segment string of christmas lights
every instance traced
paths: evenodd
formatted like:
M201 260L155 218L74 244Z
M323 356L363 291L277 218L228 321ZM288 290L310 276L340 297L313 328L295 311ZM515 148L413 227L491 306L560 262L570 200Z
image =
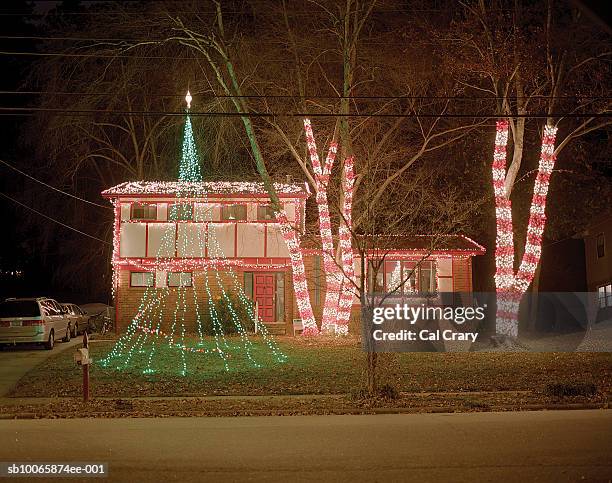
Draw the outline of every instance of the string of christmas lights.
M348 335L348 326L353 303L353 286L355 278L354 267L354 255L352 245L352 215L353 193L355 177L354 170L354 159L352 156L345 159L343 184L344 200L342 207L342 212L343 218L340 223L339 230L339 241L343 271L342 288L340 292L338 321L336 329L336 335Z
M496 136L492 170L496 212L496 250L495 254L496 266L495 282L497 295L496 333L516 338L518 334L518 315L521 298L533 280L541 255L542 237L546 220L545 211L547 194L551 176L555 163L554 147L557 128L549 125L545 126L542 141L541 153L530 210L524 254L519 267L515 275L514 268L515 250L513 236L512 205L505 188L507 172L506 148L508 140L508 122L500 119L496 126Z
M327 196L327 187L337 150L337 145L333 140L330 144L324 168L320 164L317 148L310 120L304 118L304 127L308 149L315 177L316 189L316 200L319 216L319 227L322 244L323 259L326 278L326 293L321 328L321 332L329 334L335 332L338 319L338 309L340 286L340 274L335 262L333 238L330 213Z
M168 347L180 351L180 375L186 375L188 370L186 354L214 355L221 359L225 370L229 370L229 361L236 350L245 355L253 367L260 367L252 352L253 346L235 308L219 269L228 275L241 305L247 309L262 338L277 362L284 362L287 358L268 334L266 327L259 322L237 276L231 268L237 265L226 259L221 249L213 226L207 223L205 231L186 222L193 214L191 206L183 201L195 198L204 198L204 202L208 201L206 189L202 189L202 177L190 120L187 113L185 124L182 155L179 171L179 181L161 191L174 193L177 201L169 212L172 229L164 229L155 259L143 261L120 259L119 246L121 233L120 206L118 200L113 200L115 208L115 223L113 257L113 285L117 286L120 280L119 272L122 268L138 266L152 273L153 283L146 287L135 317L102 363L107 366L111 365L119 369L127 367L135 355L145 353L145 348L149 348L146 367L143 372L148 375L156 372L154 365L161 340ZM208 277L213 273L224 308L229 311L229 318L239 336L240 344L230 344L225 335L213 294L213 285ZM212 326L212 338L213 348L208 348L204 332L198 293L203 295ZM194 346L188 345L187 322L193 323L197 330L199 342ZM181 258L180 254L192 254L195 245L199 258ZM163 330L162 325L169 317L170 321L170 330ZM170 286L170 275L176 277L176 286ZM213 259L205 260L202 256L208 251ZM198 292L197 287L203 281L204 293ZM191 309L188 300L189 291L193 297ZM151 189L151 184L145 184L146 189ZM260 189L256 185L248 189ZM159 283L163 277L164 283Z

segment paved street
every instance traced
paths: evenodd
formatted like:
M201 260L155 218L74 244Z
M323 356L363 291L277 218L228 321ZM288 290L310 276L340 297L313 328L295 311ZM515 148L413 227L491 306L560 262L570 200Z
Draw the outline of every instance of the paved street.
M428 414L363 416L308 416L286 417L130 419L88 420L0 420L0 460L4 461L109 462L111 481L217 481L221 480L280 481L451 481L455 482L494 481L610 481L612 477L612 412L603 410L505 413Z
M10 390L26 373L51 356L59 352L81 344L82 342L82 336L73 339L68 343L57 341L54 349L49 351L36 344L22 344L14 346L6 346L0 353L0 397L4 397Z

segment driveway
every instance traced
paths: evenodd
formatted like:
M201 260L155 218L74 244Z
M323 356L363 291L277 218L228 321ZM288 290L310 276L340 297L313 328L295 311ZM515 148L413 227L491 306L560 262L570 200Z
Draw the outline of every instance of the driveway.
M446 481L455 483L532 481L545 482L608 481L612 478L612 410L532 412L329 416L247 417L223 418L0 420L0 462L72 462L109 463L108 481L275 481L420 482Z
M61 342L57 342L54 349L50 351L43 348L35 344L22 344L14 346L5 346L0 353L0 397L5 397L20 379L29 371L44 361L52 355L80 344L82 343L82 337L78 337L67 343Z

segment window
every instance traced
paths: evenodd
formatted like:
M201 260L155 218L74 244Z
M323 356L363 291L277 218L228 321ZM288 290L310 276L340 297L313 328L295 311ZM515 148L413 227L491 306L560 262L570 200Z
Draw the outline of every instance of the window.
M169 220L174 221L188 221L193 220L193 205L190 203L177 203L171 205L169 209Z
M372 280L375 265L371 260L369 264L370 274L369 280L374 292L380 292L384 291L395 295L420 293L423 294L436 292L436 272L434 263L431 261L409 261L387 260L376 273L376 281Z
M418 271L417 262L411 261L405 261L402 263L403 273L403 277L407 279L403 287L402 288L402 292L407 294L416 293L417 291L417 275Z
M285 293L284 272L276 272L276 282L275 305L275 321L285 321Z
M598 296L599 304L600 308L612 307L612 284L606 284L608 285L598 287Z
M70 315L77 315L73 306L71 305L66 304L62 304L62 308L66 311L64 312Z
M131 205L131 214L130 218L134 220L157 220L157 205L148 203L140 203L136 202Z
M431 261L422 261L419 270L419 286L418 288L420 293L432 293L436 291L435 270Z
M168 287L192 287L192 272L168 272Z
M403 280L402 271L402 266L400 261L386 261L385 264L385 292L392 292L395 294L402 294L402 287L399 287Z
M378 261L368 260L368 275L369 287L372 292L384 292L384 268L382 264Z
M233 205L223 205L221 211L221 216L222 220L226 221L231 220L247 220L247 210L245 204L235 204Z
M60 308L53 300L49 299L43 301L41 301L40 304L43 311L45 315L50 316L57 316L62 314L62 312Z
M605 237L603 233L599 233L596 238L596 242L597 258L603 258L605 255Z
M257 205L257 221L265 221L276 220L276 216L273 207L270 205Z
M253 272L244 272L244 287L245 295L251 299L251 300L255 299L253 297Z
M0 302L0 318L17 317L38 317L41 315L38 303L34 301L9 300L4 302Z
M150 287L154 286L154 274L151 272L131 272L130 277L130 286L135 287Z

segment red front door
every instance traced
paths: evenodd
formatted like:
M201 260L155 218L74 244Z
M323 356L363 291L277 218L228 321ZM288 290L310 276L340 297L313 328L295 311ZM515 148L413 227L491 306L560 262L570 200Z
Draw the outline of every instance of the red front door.
M258 315L260 320L264 322L275 322L275 306L274 302L275 284L275 278L274 273L269 274L265 273L254 273L253 289L255 300L258 304Z

